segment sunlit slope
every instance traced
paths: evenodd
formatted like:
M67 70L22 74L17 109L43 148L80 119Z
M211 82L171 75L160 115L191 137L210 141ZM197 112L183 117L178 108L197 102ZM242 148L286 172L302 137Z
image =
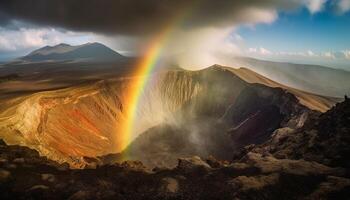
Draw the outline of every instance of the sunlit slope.
M1 136L7 143L25 145L37 149L40 153L60 162L67 162L77 167L84 165L83 156L94 157L108 153L122 151L117 149L118 139L123 133L118 129L126 121L124 110L128 106L127 92L136 88L130 88L130 82L139 77L129 77L124 79L100 81L93 84L82 85L59 90L45 91L22 97L4 102L0 119L0 130ZM199 115L217 114L217 117L221 116L229 104L233 102L235 98L244 87L246 83L235 76L222 70L213 68L194 72L178 70L154 74L150 81L149 87L146 88L139 106L136 121L135 133L131 137L132 139L149 128L165 121L175 123L180 119L193 118ZM226 83L231 87L222 87L222 83ZM178 112L182 109L186 112Z
M26 145L36 149L41 153L55 160L72 163L80 165L79 159L83 156L94 156L104 154L113 150L115 143L115 131L121 115L122 102L121 97L117 95L116 88L112 88L103 82L99 82L94 85L74 87L62 90L36 93L17 102L9 109L1 114L1 132L2 136L9 143Z
M336 98L332 98L314 94L303 91L290 87L284 85L267 78L251 70L244 68L235 69L229 67L225 67L225 69L229 70L238 76L245 81L249 83L258 83L266 85L270 87L278 87L283 88L287 90L293 94L299 99L300 103L306 106L311 109L321 111L319 112L324 112L331 108L336 102L337 100Z

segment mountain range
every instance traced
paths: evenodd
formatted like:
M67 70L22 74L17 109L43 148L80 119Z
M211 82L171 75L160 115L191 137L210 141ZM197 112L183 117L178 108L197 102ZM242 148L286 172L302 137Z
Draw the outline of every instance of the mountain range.
M5 75L16 73L30 73L30 71L43 71L47 70L52 71L71 71L75 69L81 70L82 66L89 65L91 67L84 67L84 71L91 69L96 70L96 66L99 65L103 68L105 67L109 68L114 64L118 69L122 65L128 65L132 68L132 63L135 58L131 58L125 57L104 45L100 43L87 43L82 45L74 46L62 43L55 46L46 46L36 50L23 57L19 58L14 61L3 65L0 69L0 74ZM260 60L246 57L233 57L232 61L234 65L228 67L241 68L247 68L281 84L294 88L316 94L330 97L341 98L345 95L350 95L350 71L348 71L321 66L276 62ZM66 65L67 61L72 64ZM77 67L72 67L76 63ZM94 66L90 65L95 62ZM31 66L34 62L36 64ZM5 66L11 66L10 68Z
M98 61L102 62L103 61L114 61L119 60L124 58L123 56L104 45L100 43L89 43L81 45L76 46L72 46L68 44L61 43L55 46L46 46L42 48L38 49L19 59L20 60L32 62L56 61L75 60L75 61L79 60Z

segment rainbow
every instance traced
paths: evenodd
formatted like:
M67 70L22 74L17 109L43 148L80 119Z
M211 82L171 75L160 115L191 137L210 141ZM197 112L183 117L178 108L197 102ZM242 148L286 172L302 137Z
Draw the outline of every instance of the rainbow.
M132 79L131 85L127 92L126 103L127 101L127 106L123 112L125 117L121 125L118 129L118 133L117 150L121 152L128 146L133 138L135 124L137 115L137 111L140 104L141 98L144 91L150 81L150 76L156 67L164 49L168 43L171 37L175 31L182 26L185 19L194 13L194 9L202 0L195 0L193 1L189 1L177 15L168 24L149 44L150 44L146 49L146 53L137 65L135 73L135 78ZM123 158L124 160L128 159L128 152L124 152Z
M181 25L188 13L184 12L180 15L156 37L150 42L150 44L147 49L146 54L140 61L137 65L137 68L135 72L136 78L133 79L130 89L128 89L127 100L127 104L125 112L125 119L121 126L119 130L119 137L117 143L118 147L116 148L120 151L124 150L128 145L131 141L132 137L134 133L134 129L138 107L140 103L142 95L149 82L149 78L152 73L156 67L163 50L166 45L174 32ZM124 152L125 154L123 159L127 159L127 152Z
M118 139L118 150L124 150L131 141L131 139L133 132L134 123L136 118L138 106L142 95L145 88L146 88L149 81L149 77L152 72L156 66L158 60L165 45L166 41L170 36L172 29L165 29L159 36L155 38L151 44L147 49L146 54L137 65L137 68L129 90L127 96L127 104L125 112L125 119L120 130L119 129L120 135Z

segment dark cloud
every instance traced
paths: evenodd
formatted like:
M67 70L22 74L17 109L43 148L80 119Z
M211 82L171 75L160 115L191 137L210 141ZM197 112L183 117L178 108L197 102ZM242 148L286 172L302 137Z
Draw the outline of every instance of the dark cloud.
M38 25L29 23L25 23L21 21L19 21L13 18L13 16L11 16L5 13L1 12L1 7L0 10L0 30L7 30L18 31L22 28L40 28Z
M36 24L43 25L55 26L77 31L89 31L110 34L130 34L134 35L151 33L157 31L168 23L180 13L188 13L186 20L187 27L216 26L222 26L251 20L250 17L244 14L245 10L259 9L287 9L295 7L299 5L300 1L296 0L292 1L282 0L251 0L247 1L235 0L135 0L24 0L0 0L0 16L7 16L1 19L0 23L5 24L10 20L21 20Z
M6 14L2 12L0 12L0 25L4 27L6 27L10 25L11 23L11 18ZM1 11L1 7L0 9Z

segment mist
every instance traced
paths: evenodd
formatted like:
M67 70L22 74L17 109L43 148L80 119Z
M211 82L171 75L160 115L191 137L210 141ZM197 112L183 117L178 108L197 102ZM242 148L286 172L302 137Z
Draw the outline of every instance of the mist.
M229 121L223 120L223 116L230 107L240 90L244 87L244 83L229 72L222 71L217 68L212 68L201 71L193 71L177 70L164 73L158 73L152 76L152 80L145 90L139 103L133 140L128 147L123 153L127 154L128 159L136 160L140 160L147 166L151 168L157 166L172 167L176 166L178 158L197 155L203 157L213 156L222 159L230 159L231 153L235 146L226 131L229 125Z

